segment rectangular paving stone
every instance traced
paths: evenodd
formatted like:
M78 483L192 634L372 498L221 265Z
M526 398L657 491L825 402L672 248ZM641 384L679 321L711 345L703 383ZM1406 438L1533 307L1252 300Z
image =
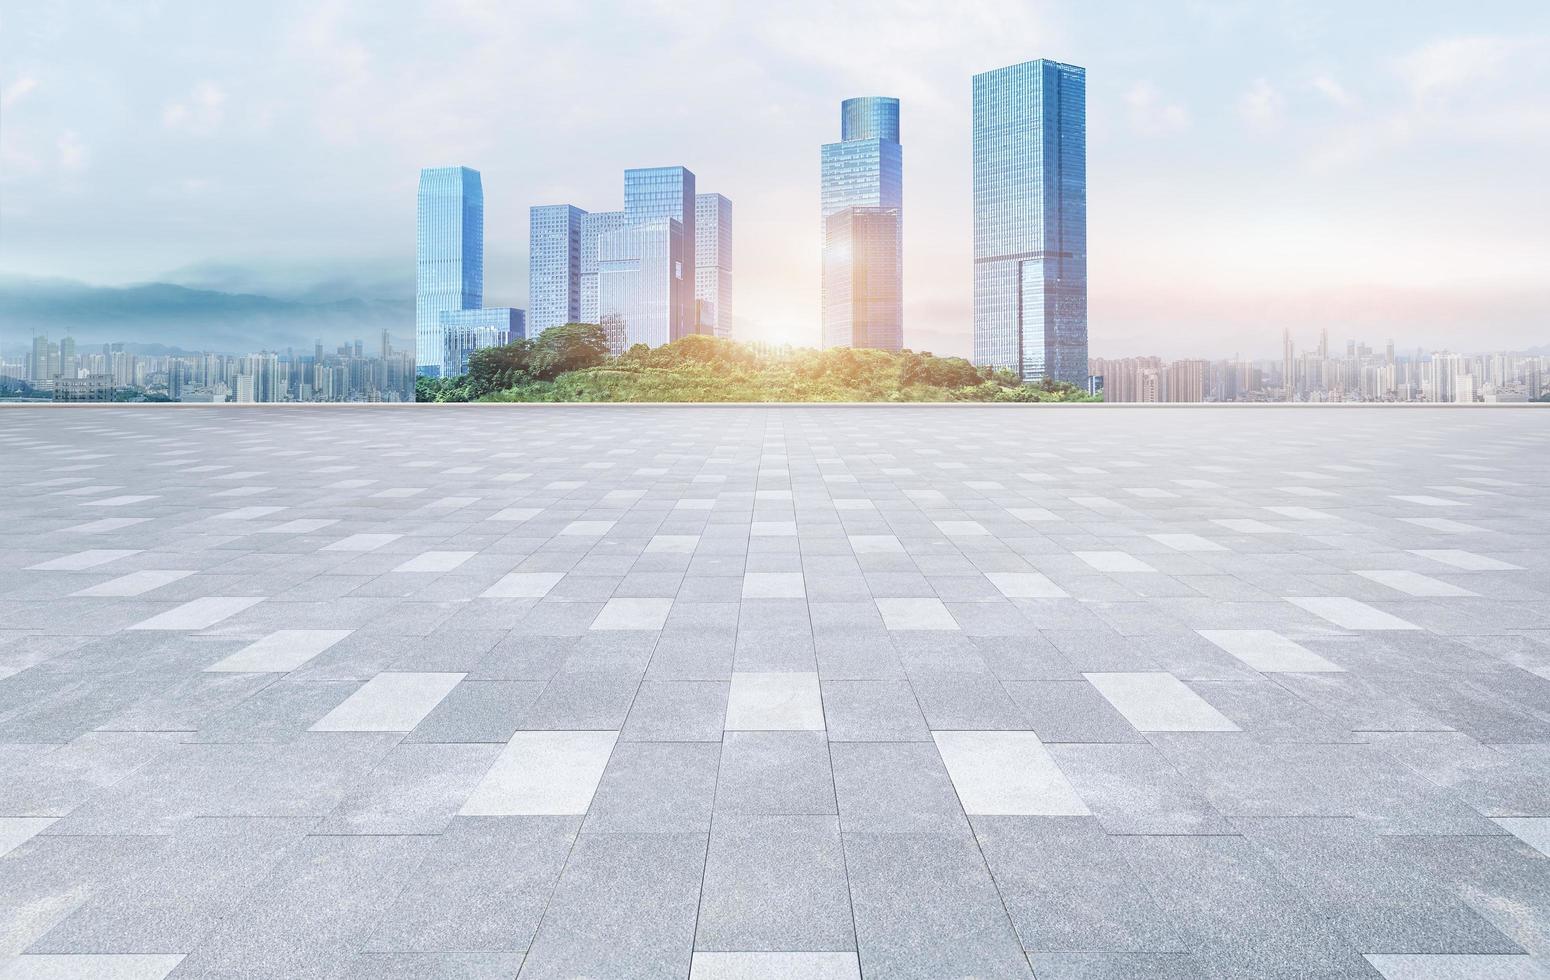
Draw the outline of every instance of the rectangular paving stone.
M516 732L458 812L464 816L561 816L586 814L619 735L612 731L549 732L521 731Z
M205 668L213 672L256 672L285 673L295 670L352 634L353 630L305 629L284 629L275 631Z
M1237 732L1239 727L1174 675L1164 672L1124 672L1120 673L1087 673L1083 675L1139 732L1193 731Z
M573 849L522 968L525 978L570 978L580 976L631 978L687 975L691 964L694 932L707 844L704 834L582 834Z
M190 631L207 629L231 617L264 601L264 597L241 596L237 597L208 597L192 600L177 607L127 627L131 630L153 630Z
M466 676L460 673L383 672L373 677L352 695L313 725L311 730L321 732L409 732Z
M1264 672L1339 672L1344 669L1329 660L1272 630L1196 630L1201 636L1254 669Z
M733 672L725 720L727 731L820 731L824 729L824 717L818 675L814 672L774 673L770 672Z
M932 734L965 813L972 815L1085 816L1090 812L1033 732L1009 732L937 731Z
M828 815L730 815L717 818L711 834L695 940L696 950L764 951L781 952L854 950L855 944L838 818Z
M1420 627L1354 599L1346 597L1288 597L1287 601L1344 629L1359 630L1414 630Z
M866 971L882 976L925 980L950 976L1029 978L1033 975L979 850L966 828L953 833L891 833L845 832L844 843L858 943Z

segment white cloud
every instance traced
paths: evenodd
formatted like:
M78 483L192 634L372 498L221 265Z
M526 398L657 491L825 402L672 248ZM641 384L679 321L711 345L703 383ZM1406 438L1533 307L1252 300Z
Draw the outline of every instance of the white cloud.
M86 145L74 131L67 130L58 137L56 144L58 155L58 164L61 169L68 172L79 172L85 170L89 161L89 151Z
M1169 132L1176 132L1189 128L1191 120L1188 110L1181 103L1167 101L1155 83L1148 80L1138 80L1125 92L1124 99L1130 111L1131 127L1135 132L1148 135Z
M28 75L22 75L14 82L0 91L0 108L11 108L37 89L38 81L35 77Z
M1450 89L1462 83L1497 74L1508 59L1528 48L1537 46L1534 40L1497 37L1458 37L1431 42L1395 60L1392 68L1418 98L1442 89Z
M1310 83L1313 89L1323 95L1331 102L1338 106L1345 107L1352 105L1355 99L1338 81L1326 75L1321 75L1314 78Z
M196 133L209 133L216 129L223 119L226 96L224 90L211 81L200 81L186 99L166 105L162 113L162 123L165 128Z
M1238 99L1238 110L1241 117L1251 128L1263 132L1271 131L1279 127L1282 120L1284 105L1284 97L1267 79L1259 78Z

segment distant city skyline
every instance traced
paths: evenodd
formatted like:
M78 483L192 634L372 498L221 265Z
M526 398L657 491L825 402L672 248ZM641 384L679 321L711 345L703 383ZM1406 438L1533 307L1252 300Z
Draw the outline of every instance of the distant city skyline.
M503 18L474 3L383 19L364 3L223 8L199 19L145 3L102 9L24 1L9 6L0 40L0 272L105 284L163 281L280 298L412 299L406 186L424 162L463 161L504 190L487 212L487 304L526 308L527 205L548 200L607 207L614 174L641 160L689 161L739 207L738 306L750 339L816 344L819 324L812 145L831 138L834 101L861 91L900 97L911 144L904 301L911 346L967 355L971 321L970 76L1043 55L1088 68L1091 353L1108 357L1151 348L1174 358L1236 349L1274 355L1281 328L1417 337L1424 346L1528 347L1548 340L1550 215L1535 172L1550 149L1550 9L1520 1L1467 9L1441 3L1346 5L1325 0L1259 9L1212 2L1168 9L1140 2L1102 10L1041 4L897 9L880 35L877 11L863 6L668 12L613 4ZM231 304L215 296L207 309L225 317Z

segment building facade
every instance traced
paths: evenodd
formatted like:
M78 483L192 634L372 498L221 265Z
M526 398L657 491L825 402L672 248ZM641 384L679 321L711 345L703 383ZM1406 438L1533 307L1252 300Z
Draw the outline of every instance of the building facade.
M841 141L821 147L821 231L823 246L821 296L823 346L860 346L899 350L902 346L902 150L899 140L899 102L892 97L864 97L845 100L841 105ZM830 218L849 209L852 213L835 224ZM871 257L871 265L858 265L858 257ZM831 240L831 229L844 240ZM859 307L855 301L857 297L867 297ZM891 248L892 259L884 257Z
M715 192L695 195L695 273L694 288L697 311L698 332L729 339L733 334L733 267L732 202L724 196Z
M684 278L684 265L693 248L686 248L688 237L682 222L668 216L635 221L600 237L598 263L600 322L608 337L611 350L617 355L637 344L659 346L680 338L683 309L692 303L692 282Z
M483 297L483 197L480 173L467 167L422 168L418 188L417 233L416 361L419 374L438 375L444 358L440 316L443 312L480 308Z
M974 363L1013 370L1028 384L1048 379L1084 385L1087 377L1087 279L1085 130L1085 69L1048 60L1036 60L973 76Z
M598 249L601 236L622 228L627 223L623 211L584 213L581 222L580 270L580 323L600 323Z
M670 341L698 332L695 297L696 179L694 172L680 166L626 169L624 176L624 213L628 224L636 225L666 218L678 221L681 226L681 239L687 246L674 269L674 280L687 288L674 288L673 303L667 328ZM658 325L652 323L632 332L643 335L659 333ZM606 302L601 310L602 315L625 315L626 311L608 308ZM646 286L647 291L656 287Z
M467 373L470 354L477 349L502 345L526 337L525 310L510 308L483 308L477 309L444 312L439 316L443 342L443 355L440 372L442 377L454 377Z
M849 206L828 216L825 228L823 314L824 346L870 348L897 351L902 347L900 295L902 246L898 238L901 227L899 209Z
M552 327L581 321L581 259L582 223L587 212L570 205L550 205L530 207L529 299L528 321L535 336Z

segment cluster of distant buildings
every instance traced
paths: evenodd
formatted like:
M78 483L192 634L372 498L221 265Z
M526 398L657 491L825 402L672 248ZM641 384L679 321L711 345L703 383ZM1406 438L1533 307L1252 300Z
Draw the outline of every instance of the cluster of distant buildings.
M310 353L291 349L240 354L196 352L145 354L127 350L124 343L106 344L100 350L80 351L71 336L52 343L46 336L34 336L29 353L19 362L0 362L0 378L16 382L17 397L63 401L166 400L170 401L257 403L282 402L398 402L415 400L415 353L395 350L385 329L375 349L369 349L358 339L326 352L320 340Z
M568 203L530 208L529 309L483 308L484 263L483 189L479 172L462 166L422 169L418 191L416 369L426 376L463 374L470 352L572 322L599 323L616 353L638 344L657 346L694 334L733 336L732 202L720 194L697 194L695 173L679 166L625 170L623 210L591 213ZM1041 59L973 76L974 363L1012 370L1029 383L1048 379L1087 384L1087 338L1085 69ZM898 99L862 96L841 102L840 140L820 147L821 341L827 347L903 348L903 182Z
M1090 384L1108 402L1355 402L1502 403L1536 401L1550 392L1550 357L1525 353L1462 354L1445 351L1398 353L1391 339L1382 350L1349 339L1343 352L1331 349L1324 329L1315 348L1297 349L1288 330L1283 335L1283 356L1279 359L1185 359L1168 362L1158 357L1094 358L1089 360Z
M420 375L449 377L465 373L472 351L539 334L552 327L574 322L601 324L615 354L637 344L659 346L692 334L730 335L732 320L732 205L724 195L696 193L696 174L682 166L629 169L624 173L624 207L621 211L589 212L568 203L530 208L529 310L483 307L483 191L480 173L465 166L422 169L418 189L417 234L416 354Z

